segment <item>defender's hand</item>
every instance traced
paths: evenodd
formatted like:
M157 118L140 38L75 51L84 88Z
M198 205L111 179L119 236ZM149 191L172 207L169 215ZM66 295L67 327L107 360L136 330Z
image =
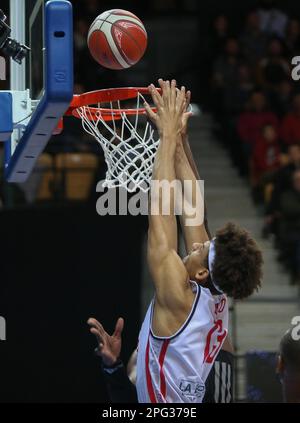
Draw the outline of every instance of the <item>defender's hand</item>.
M191 97L191 91L187 91L186 96L186 107L184 113L183 111L182 120L182 129L181 134L184 139L187 135L187 131L188 121L191 116L192 116L192 112L188 110L190 105Z
M98 345L97 354L102 358L103 362L106 366L113 366L117 361L120 355L121 349L121 345L122 341L121 336L123 330L124 324L124 318L119 318L116 324L114 332L111 336L107 333L103 327L100 322L93 318L90 318L87 323L90 327L90 332L96 336L97 341Z

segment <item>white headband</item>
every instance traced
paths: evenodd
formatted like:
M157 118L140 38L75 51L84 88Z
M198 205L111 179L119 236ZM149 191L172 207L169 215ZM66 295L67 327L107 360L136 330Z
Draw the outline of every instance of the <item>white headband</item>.
M211 278L211 281L214 287L221 293L223 293L223 292L218 286L216 282L216 281L213 280L212 272L213 268L213 264L215 257L216 253L215 244L215 239L217 238L213 238L210 242L208 257L208 266Z

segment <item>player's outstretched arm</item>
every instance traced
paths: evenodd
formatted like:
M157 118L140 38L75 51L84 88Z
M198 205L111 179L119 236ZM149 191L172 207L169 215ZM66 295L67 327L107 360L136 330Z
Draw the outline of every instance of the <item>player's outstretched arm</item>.
M151 202L149 213L148 248L147 252L149 268L154 282L156 293L156 306L163 309L176 310L181 305L186 303L186 297L190 291L187 283L188 275L186 269L177 253L177 227L174 202L176 194L176 178L174 161L176 152L176 144L179 138L182 124L182 113L186 106L184 86L180 91L176 91L176 81L171 83L159 80L163 93L161 96L152 84L149 89L157 109L157 113L153 112L146 102L145 107L149 117L157 127L160 135L160 144L155 159L152 179ZM157 185L164 181L165 190L157 189Z
M207 231L205 203L200 187L200 177L189 146L187 136L187 125L190 114L189 112L185 110L182 116L182 122L183 122L180 142L177 142L175 158L175 170L177 179L180 180L183 188L184 199L181 217L181 225L184 235L186 247L188 251L191 251L193 243L206 242L210 238ZM188 103L190 99L190 91L186 94Z
M191 93L189 90L187 93L187 107L186 111L183 116L183 123L181 135L182 144L188 161L191 168L197 180L201 180L198 169L195 162L191 148L189 143L188 130L188 121L191 114L187 111L190 105L191 97ZM204 225L209 238L212 239L208 224L207 210L206 205L204 200ZM177 176L178 171L176 168L176 160L175 163L175 170L177 178L179 178L178 174ZM186 246L187 250L190 251L192 245Z

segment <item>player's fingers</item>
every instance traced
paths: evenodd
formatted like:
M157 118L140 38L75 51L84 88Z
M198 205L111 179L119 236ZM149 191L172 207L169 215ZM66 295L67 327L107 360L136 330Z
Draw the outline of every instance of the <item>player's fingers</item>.
M119 318L117 321L115 328L115 330L113 336L117 337L121 337L122 332L124 327L124 320L123 318Z
M162 91L163 91L165 82L162 78L159 78L158 81L158 83Z
M162 97L163 97L166 85L166 81L164 81L161 77L159 80L158 78L158 83L161 89L161 91Z
M99 321L94 318L92 318L88 319L88 322L87 322L89 326L92 326L98 329L99 331L104 332L105 332L104 328L103 327L100 323Z
M172 108L175 108L176 104L177 93L176 88L176 80L173 79L171 82L170 93L170 104Z
M187 111L189 112L185 112L184 115L185 119L188 120L192 115L193 117L193 112L191 111Z
M162 97L163 105L168 105L168 101L167 88L167 82L160 78L158 81L160 87L162 92L161 97Z
M99 331L102 337L103 336L107 335L107 333L104 328L100 322L98 322L98 324L97 328Z
M155 113L147 102L145 102L144 105L145 111L149 119L153 122L155 122L157 117L157 114Z
M148 89L153 101L156 107L159 107L158 99L157 98L154 91L154 85L152 84L150 85L149 85Z
M176 98L176 108L178 113L183 113L185 105L186 105L186 90L184 86L182 86L179 93L178 94Z
M170 86L170 82L168 79L165 83L164 94L164 100L165 106L166 104L169 108L171 104L170 103L170 93L171 89Z
M184 126L186 126L190 118L193 114L192 112L187 112L183 114L183 122Z
M103 337L106 333L105 329L104 328L101 323L97 320L93 318L91 318L90 321L92 326L96 328Z
M96 336L98 344L103 344L104 342L104 340L100 333L96 328L92 327L90 330L91 333Z
M149 87L149 91L152 97L152 99L154 103L158 110L159 109L163 106L163 101L161 96L154 85L152 83Z
M189 107L191 102L191 91L187 91L186 96L186 100L187 106L186 104L186 109L187 111Z
M91 327L90 330L91 333L98 337L102 339L102 336L99 331L96 327Z
M161 95L163 101L163 105L168 105L168 99L167 86L167 82L160 78L158 81L158 83L160 87L162 92Z
M160 105L163 106L163 100L161 94L156 87L152 84L152 88L153 92L157 99Z

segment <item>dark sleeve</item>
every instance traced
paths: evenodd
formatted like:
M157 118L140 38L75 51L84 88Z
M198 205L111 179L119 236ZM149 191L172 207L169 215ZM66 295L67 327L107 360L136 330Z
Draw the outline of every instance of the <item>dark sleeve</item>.
M108 373L102 368L107 389L109 397L112 403L138 403L137 396L136 387L132 383L129 378L122 362L119 365L113 373Z

